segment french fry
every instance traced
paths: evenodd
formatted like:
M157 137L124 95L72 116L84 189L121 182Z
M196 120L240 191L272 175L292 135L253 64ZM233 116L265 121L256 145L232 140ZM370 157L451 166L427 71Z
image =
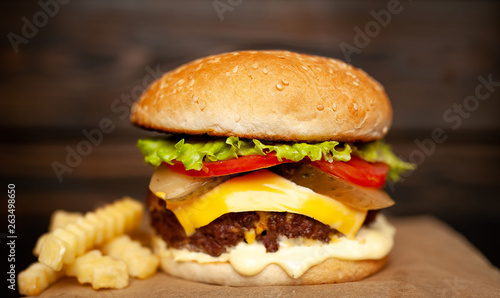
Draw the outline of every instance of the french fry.
M83 214L79 212L69 212L62 210L57 210L52 213L50 221L49 230L49 231L53 231L57 228L62 228L66 226L67 224L76 222L79 218L83 217Z
M120 204L116 204L114 210L115 210L120 214L126 214L126 216L124 222L124 227L125 233L127 233L134 229L133 227L135 223L131 220L127 220L127 218L132 218L137 216L136 214L137 210L132 209L126 204L118 203Z
M69 276L75 276L80 284L90 283L94 289L109 288L120 289L128 286L129 276L126 263L121 260L117 260L107 256L103 256L99 250L93 250L75 259L75 262L66 266L66 274Z
M143 206L132 199L122 200L117 202L114 209L122 213L128 214L125 218L125 233L128 233L136 229L140 225L142 218L143 210Z
M83 214L79 212L69 212L62 210L57 210L52 213L50 221L49 230L51 232L58 228L62 228L67 226L69 224L74 223L80 219L83 218ZM37 241L33 250L33 254L36 256L39 256L43 242L48 234L49 233L45 233L40 236ZM72 228L72 232L76 234L76 233L80 234L78 235L81 239L80 231L73 229Z
M75 235L67 230L67 229L62 228L58 228L52 232L51 231L51 235L52 235L63 241L65 248L63 262L67 264L67 263L71 263L74 261L76 254L77 239ZM43 251L45 243L44 243L42 247L41 255Z
M51 233L49 233L43 242L39 257L38 258L39 262L44 264L57 271L61 270L63 263L63 259L65 259L65 255L67 248L68 244L64 241L57 237Z
M42 245L46 238L49 234L50 233L44 233L38 238L34 248L32 252L33 252L33 255L38 257L40 253Z
M91 247L93 247L96 245L98 245L104 241L106 235L105 226L105 222L99 219L95 213L87 213L84 218L84 220L88 223L93 226L95 232L94 237L94 242Z
M111 208L107 206L104 211L108 213L113 219L115 223L115 232L114 230L115 235L121 235L125 233L125 219L116 208Z
M22 295L36 296L43 292L47 288L61 277L63 276L63 271L56 271L45 265L39 262L35 262L25 269L18 274L18 285L19 293Z
M130 198L126 197L103 208L96 212L87 212L84 217L76 220L73 224L76 227L65 227L56 229L48 234L41 245L39 257L39 262L43 263L55 270L61 270L63 264L68 264L73 262L75 258L82 254L82 246L84 252L116 236L116 232L121 230L121 224L125 226L124 232L129 232L138 227L141 221L143 210L142 204ZM84 239L80 231L85 233Z
M86 232L82 228L78 226L73 223L68 223L70 224L67 224L65 229L76 237L77 241L76 239L75 255L81 255L85 253L87 251L86 246Z
M113 239L107 243L101 248L104 254L108 255L114 258L123 260L127 264L130 276L144 279L151 276L156 272L160 262L159 257L153 254L150 249L142 246L138 241L132 241L128 235L123 235Z
M106 239L111 239L115 237L115 228L116 224L114 223L114 219L104 208L100 208L95 211L95 213L96 217L102 222L104 223L104 230L103 240L106 241Z

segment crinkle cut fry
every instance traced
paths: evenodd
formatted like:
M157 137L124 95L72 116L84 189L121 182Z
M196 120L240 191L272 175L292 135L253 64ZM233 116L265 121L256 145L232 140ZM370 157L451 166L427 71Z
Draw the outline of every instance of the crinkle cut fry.
M126 197L100 209L95 212L87 212L85 216L74 223L74 227L70 228L67 226L55 230L47 235L40 248L39 262L44 264L57 271L61 270L64 264L72 263L76 257L98 245L121 234L129 232L137 228L140 224L143 212L143 205L136 200ZM85 235L82 239L81 231Z

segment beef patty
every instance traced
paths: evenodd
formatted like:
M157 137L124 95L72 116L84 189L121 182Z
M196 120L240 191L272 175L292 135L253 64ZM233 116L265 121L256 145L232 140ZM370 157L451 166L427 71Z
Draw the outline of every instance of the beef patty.
M291 238L303 237L328 243L333 234L343 235L336 230L307 216L284 212L242 212L225 214L205 226L198 228L192 235L188 236L172 211L165 208L165 201L150 193L147 200L150 208L152 226L168 245L166 246L178 249L186 248L191 251L202 252L214 256L218 256L225 252L228 248L236 245L242 241L248 241L244 234L255 236L249 241L260 241L265 247L267 252L276 252L279 248L278 236L282 235ZM374 216L368 212L367 221L373 220Z

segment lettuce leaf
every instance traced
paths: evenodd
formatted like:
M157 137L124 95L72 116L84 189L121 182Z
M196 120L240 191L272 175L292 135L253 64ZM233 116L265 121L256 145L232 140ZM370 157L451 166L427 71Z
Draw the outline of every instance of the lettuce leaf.
M319 160L323 158L329 161L346 161L350 160L351 147L347 144L340 145L340 143L335 141L327 141L315 144L301 143L281 143L265 144L258 140L242 140L237 137L219 138L213 138L206 140L195 138L188 140L172 137L168 138L156 138L140 139L137 145L145 157L145 161L157 168L163 162L173 165L173 160L182 162L187 170L201 170L204 161L216 161L232 159L240 156L257 155L264 155L274 151L279 160L286 159L294 161L299 161L307 157L313 160Z
M417 165L410 163L406 162L398 158L392 151L389 145L382 141L374 141L376 142L364 143L360 144L353 147L353 154L358 156L363 159L370 162L382 162L386 163L389 167L388 178L393 181L399 180L401 173L415 169Z
M388 178L396 182L402 172L415 169L415 165L401 160L392 152L389 146L382 141L358 144L341 143L334 141L327 141L319 143L264 143L256 139L250 140L236 137L220 138L206 138L194 137L187 140L183 138L173 136L166 138L154 138L140 139L137 145L145 157L145 161L155 167L161 166L162 161L172 165L174 160L182 162L186 170L201 170L204 162L208 162L232 159L242 156L255 155L265 155L271 152L275 153L279 160L286 159L294 161L299 161L307 157L312 161L323 159L330 162L335 161L349 161L352 153L369 162L381 161L389 165Z

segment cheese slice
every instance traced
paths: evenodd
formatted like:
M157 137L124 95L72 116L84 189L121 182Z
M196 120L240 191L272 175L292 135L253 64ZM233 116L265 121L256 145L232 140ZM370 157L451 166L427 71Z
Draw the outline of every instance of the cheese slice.
M325 224L351 238L354 236L364 222L367 212L347 206L329 197L316 193L308 188L300 186L268 170L260 170L240 177L234 178L216 187L200 197L179 203L172 203L167 201L167 208L173 211L188 236L194 233L195 229L206 225L222 215L232 212L257 211L280 212L287 212L305 215Z

